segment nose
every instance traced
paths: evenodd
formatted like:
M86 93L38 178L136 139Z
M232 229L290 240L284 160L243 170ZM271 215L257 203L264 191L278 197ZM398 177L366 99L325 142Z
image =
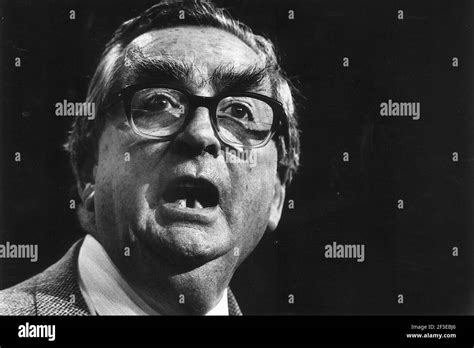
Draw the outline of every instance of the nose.
M190 118L189 122L184 130L175 138L176 145L180 152L184 152L190 156L198 156L206 152L210 154L214 157L217 157L221 148L221 144L214 131L208 109L204 107L197 107L194 111Z

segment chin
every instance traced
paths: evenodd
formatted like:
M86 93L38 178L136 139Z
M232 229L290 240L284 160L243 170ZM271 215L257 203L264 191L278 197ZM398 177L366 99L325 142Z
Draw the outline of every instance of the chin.
M207 226L202 226L190 224L175 223L165 227L154 224L154 228L148 228L142 235L142 241L151 253L169 265L175 268L195 268L212 261L223 256L231 251L233 246L226 232L216 230Z

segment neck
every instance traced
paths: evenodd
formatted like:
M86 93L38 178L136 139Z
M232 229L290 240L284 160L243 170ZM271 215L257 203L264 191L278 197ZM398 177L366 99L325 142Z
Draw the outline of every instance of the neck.
M157 273L156 277L149 277L143 278L135 272L131 273L132 270L125 270L125 274L130 275L124 277L130 285L149 306L158 312L169 315L204 315L212 311L227 294L228 281L218 281L221 279L211 278L207 276L212 265L207 264L186 272L173 274L170 272L165 275ZM223 300L227 301L227 297Z
M196 267L178 267L171 265L164 259L135 243L128 257L124 257L123 253L114 252L114 250L124 250L122 248L101 243L107 253L125 281L140 297L147 305L160 314L169 315L204 315L212 311L226 295L226 290L233 274L235 265L231 264L221 257ZM229 256L224 254L224 258Z

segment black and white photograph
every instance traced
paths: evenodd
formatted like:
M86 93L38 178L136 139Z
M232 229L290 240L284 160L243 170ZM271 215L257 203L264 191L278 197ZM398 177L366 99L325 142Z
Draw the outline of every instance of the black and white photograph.
M378 330L378 342L421 344L474 344L474 0L355 0L0 0L0 319L6 335L0 333L0 347L17 344L89 342L90 338L66 336L77 327L110 333L120 343L129 324L145 330L167 325L239 325L253 327L268 319L268 328L304 327L322 332L314 341L349 340L349 331L361 343L374 340ZM243 316L238 322L223 317Z

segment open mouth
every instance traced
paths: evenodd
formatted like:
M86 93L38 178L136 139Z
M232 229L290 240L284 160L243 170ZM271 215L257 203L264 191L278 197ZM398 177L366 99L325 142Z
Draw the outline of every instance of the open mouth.
M209 208L217 206L219 199L219 192L216 186L204 179L187 178L176 180L169 184L162 197L166 203L170 203L179 208L187 208L198 209Z

